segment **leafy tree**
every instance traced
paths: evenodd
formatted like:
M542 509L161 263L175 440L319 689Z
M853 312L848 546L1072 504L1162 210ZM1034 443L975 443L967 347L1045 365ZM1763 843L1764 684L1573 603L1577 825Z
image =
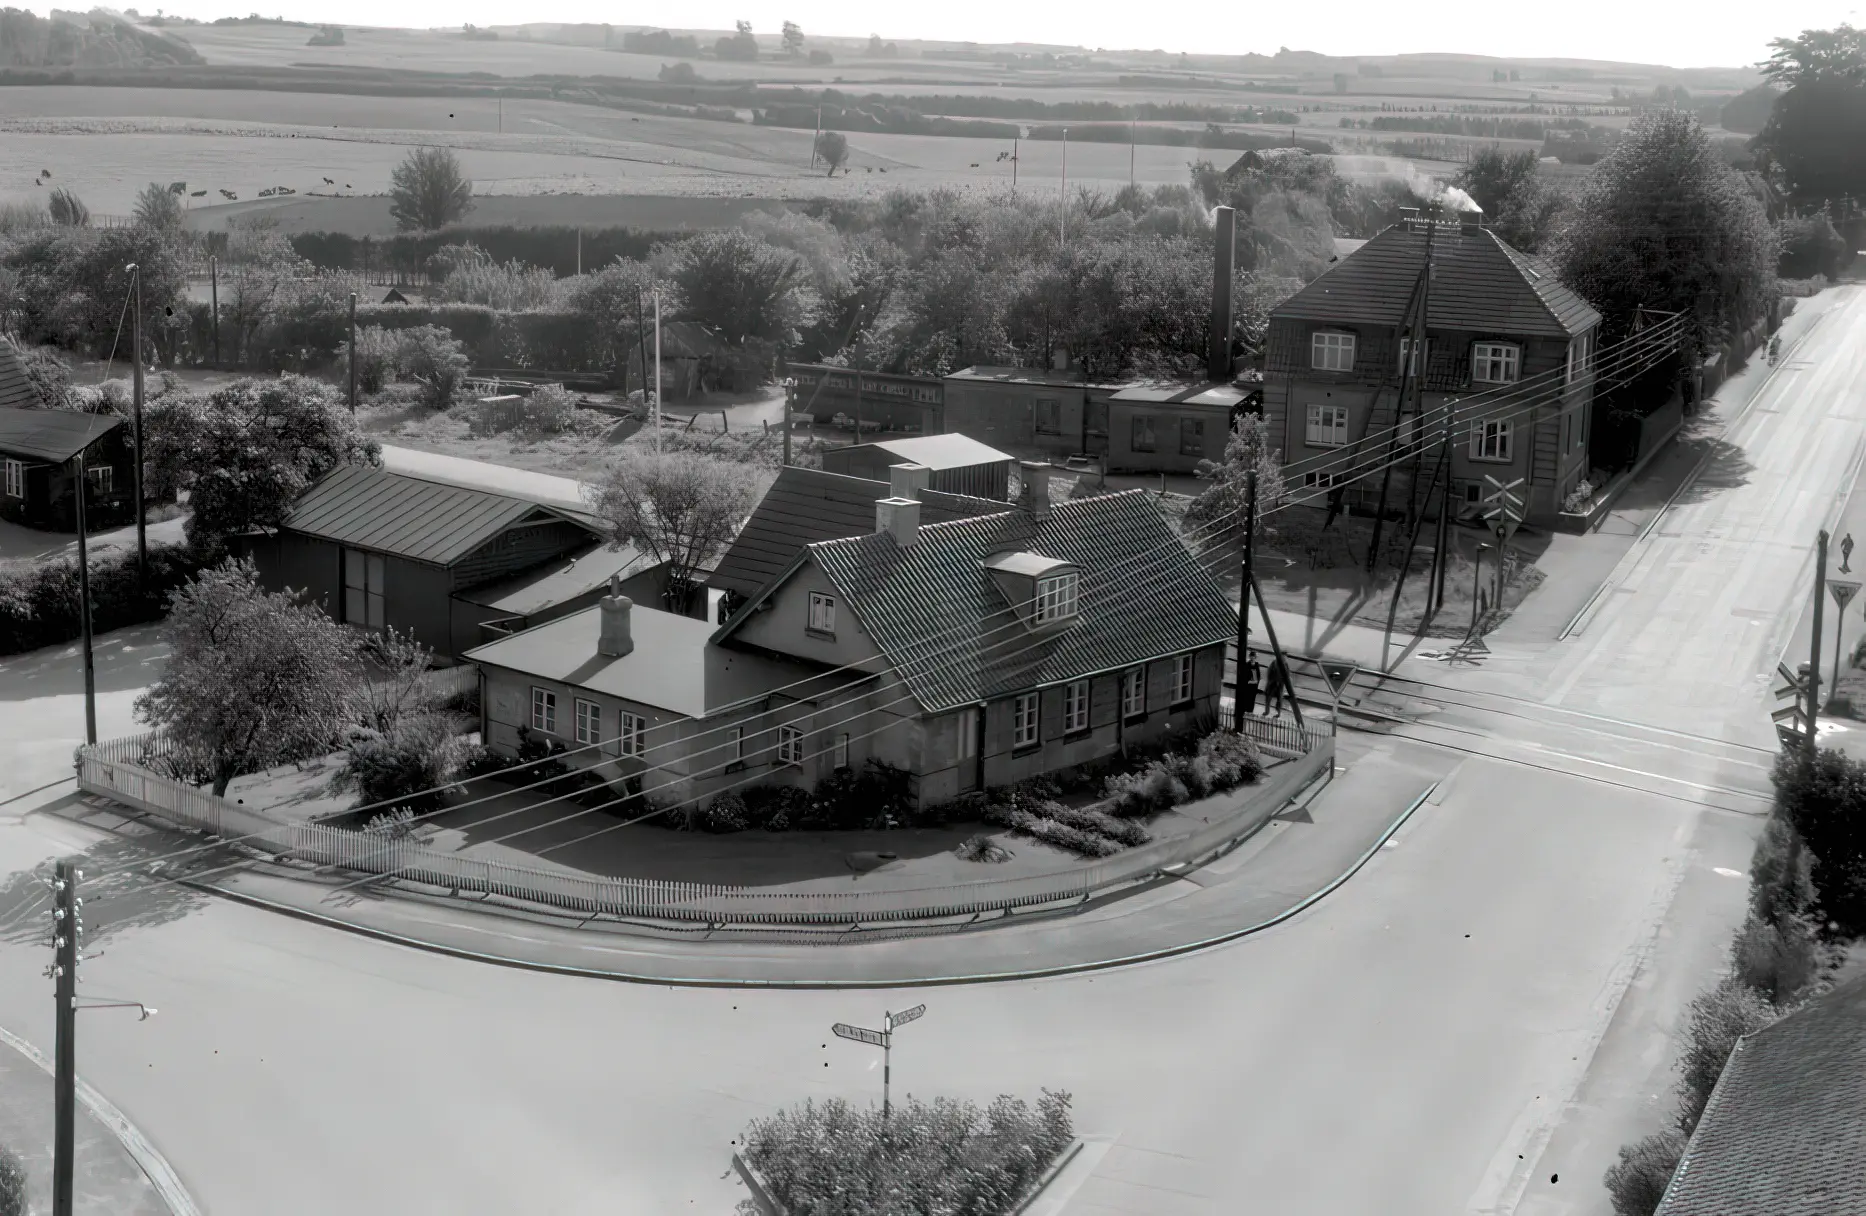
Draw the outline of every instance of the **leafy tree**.
M1773 776L1779 812L1813 856L1810 872L1813 886L1819 893L1819 915L1836 925L1840 933L1852 937L1866 932L1866 764L1835 750L1823 749L1811 760L1799 751L1778 758Z
M848 161L849 149L848 140L841 131L823 131L816 137L815 152L827 167L827 176L831 176Z
M603 357L609 365L622 368L631 366L643 348L643 336L652 334L654 292L659 288L671 295L671 287L652 263L618 258L615 262L568 284L563 307L591 318L600 341L608 344Z
M0 1216L31 1216L29 1202L26 1171L17 1154L4 1145L0 1145Z
M1620 1148L1618 1161L1606 1171L1604 1183L1610 1194L1615 1216L1652 1216L1661 1200L1686 1146L1687 1137L1675 1130L1667 1129Z
M657 561L670 563L663 595L666 610L684 615L692 605L701 566L724 553L757 502L759 488L755 476L744 466L690 453L655 454L629 450L607 471L597 490L595 512L616 545L629 544Z
M1538 253L1552 232L1562 201L1540 175L1535 150L1508 153L1494 147L1481 150L1455 180L1483 210L1488 224L1508 245L1525 252Z
M737 29L733 35L719 38L714 44L714 53L718 59L731 61L754 62L758 56L758 45L749 21L740 20L735 23Z
M1765 996L1731 977L1695 998L1688 1011L1684 1045L1678 1063L1681 1078L1679 1128L1687 1135L1695 1128L1738 1039L1759 1030L1775 1021L1780 1014Z
M460 219L471 210L473 182L464 175L457 157L448 149L429 147L412 150L391 173L391 214L401 230L435 230Z
M1766 124L1781 90L1772 83L1766 81L1733 97L1724 104L1719 114L1719 124L1726 130L1737 133L1751 135L1759 134Z
M726 341L737 345L751 339L773 342L788 341L805 317L805 268L797 255L769 244L738 228L700 233L673 246L668 256L669 276L680 295L680 316L712 325Z
M449 409L457 400L470 368L462 343L443 327L425 325L399 330L396 334L396 366L398 377L421 384L424 403L433 409Z
M971 364L1004 362L1011 349L1005 325L1013 280L1009 269L991 265L977 252L961 247L925 261L906 276L868 332L861 336L851 358L857 365L940 377Z
M1627 138L1591 171L1553 248L1561 278L1603 314L1607 341L1627 334L1639 307L1681 313L1689 317L1688 344L1702 350L1760 317L1775 289L1776 239L1762 206L1740 175L1718 156L1697 118L1671 108L1643 113L1634 120Z
M144 187L135 201L133 214L136 224L160 231L180 235L184 225L184 213L180 197L170 187L152 181Z
M1844 24L1831 30L1806 30L1798 38L1774 40L1775 53L1762 69L1772 83L1787 89L1776 101L1762 130L1751 143L1780 184L1797 200L1822 201L1866 194L1866 97L1866 33Z
M236 360L243 365L261 330L275 323L289 301L296 282L312 273L311 264L297 254L290 242L267 217L240 217L230 222L226 253L222 260L222 316L231 332Z
M49 226L29 232L8 245L0 245L0 264L12 273L19 332L26 340L48 340L69 348L87 349L101 356L127 354L127 322L119 332L130 281L125 265L137 263L142 277L146 333L159 333L166 309L182 305L187 289L185 264L171 235L139 225L102 229Z
M1282 504L1287 494L1280 453L1271 448L1269 426L1262 414L1242 414L1232 428L1221 462L1200 461L1200 473L1212 480L1187 511L1187 519L1197 524L1214 524L1222 519L1224 532L1240 539L1249 496L1249 473L1254 469L1257 476L1256 500L1257 524L1254 534L1261 539L1269 531L1262 518Z
M365 436L335 388L320 381L289 375L277 379L237 381L202 398L177 395L162 396L146 413L145 436L148 445L152 493L189 491L191 514L186 527L191 542L206 549L241 531L278 526L292 501L325 473L345 462L380 462L380 445Z
M261 588L251 563L230 561L204 572L172 595L165 635L171 649L164 676L135 702L136 718L165 733L181 747L179 767L194 779L211 781L214 794L223 796L234 777L325 753L334 746L343 723L355 660L356 636L288 592L270 593Z
M782 23L781 37L783 49L786 55L794 58L802 55L805 39L804 33L798 25L788 20Z
M1840 235L1826 215L1819 214L1805 218L1789 217L1781 223L1781 252L1777 270L1783 277L1803 279L1824 276L1832 282L1853 259L1854 253L1850 243Z
M91 217L89 209L73 191L65 187L58 187L51 192L48 199L48 209L53 223L65 227L89 227Z

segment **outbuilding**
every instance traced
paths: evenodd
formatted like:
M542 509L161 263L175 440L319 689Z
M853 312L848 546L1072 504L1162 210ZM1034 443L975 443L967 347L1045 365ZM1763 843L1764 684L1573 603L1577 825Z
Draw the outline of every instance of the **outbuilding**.
M90 530L119 526L133 519L132 455L122 420L113 416L48 409L0 408L0 518L40 529L70 532L77 530L76 459L83 452L88 490L85 500L86 526Z

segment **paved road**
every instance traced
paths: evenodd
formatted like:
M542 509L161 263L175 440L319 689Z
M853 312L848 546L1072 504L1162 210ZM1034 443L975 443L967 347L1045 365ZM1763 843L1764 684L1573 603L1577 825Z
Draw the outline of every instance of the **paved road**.
M1602 1214L1601 1170L1619 1142L1658 1124L1676 1010L1717 967L1741 906L1760 777L1745 743L1767 745L1762 682L1805 594L1806 543L1847 481L1859 446L1866 293L1848 288L1733 434L1731 450L1626 558L1617 590L1572 640L1502 640L1479 668L1407 670L1446 688L1415 690L1402 734L1465 759L1438 797L1346 888L1280 929L1206 953L1115 973L914 995L681 991L511 972L408 951L243 908L165 894L101 901L93 915L116 926L88 981L163 1008L155 1023L88 1030L83 1071L154 1138L211 1212L326 1213L721 1211L737 1192L723 1173L728 1142L749 1118L806 1095L872 1096L879 1064L825 1029L925 998L929 1011L896 1053L898 1087L975 1097L1061 1085L1075 1092L1080 1127L1118 1137L1069 1210L1204 1216L1249 1205L1273 1212ZM0 944L0 1023L43 1044L51 1038L37 947ZM0 828L0 872L14 871L79 842L71 826L32 815ZM6 726L70 704L33 695L6 703ZM252 1137L254 1111L264 1111L268 1136Z

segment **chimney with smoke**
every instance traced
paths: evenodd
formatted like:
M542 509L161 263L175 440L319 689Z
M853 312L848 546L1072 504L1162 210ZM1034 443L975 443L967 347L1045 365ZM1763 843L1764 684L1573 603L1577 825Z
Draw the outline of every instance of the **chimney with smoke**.
M1233 324L1232 292L1235 249L1235 213L1232 207L1220 206L1214 210L1214 277L1211 301L1210 342L1208 377L1211 381L1229 382L1233 377L1231 351Z

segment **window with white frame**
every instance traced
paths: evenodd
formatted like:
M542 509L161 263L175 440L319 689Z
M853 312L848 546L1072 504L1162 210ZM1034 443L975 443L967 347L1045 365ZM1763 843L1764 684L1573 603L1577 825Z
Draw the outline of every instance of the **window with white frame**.
M785 765L800 765L803 760L803 735L800 728L792 726L782 726L778 728L777 751L777 763Z
M1170 703L1176 705L1190 702L1193 698L1193 677L1194 655L1181 655L1173 659Z
M1086 679L1071 682L1064 687L1063 728L1065 735L1085 732L1089 729L1090 683Z
M1492 419L1477 422L1473 425L1470 455L1473 460L1507 462L1513 458L1513 425L1508 419Z
M1035 746L1039 740L1039 695L1033 692L1015 697L1013 704L1013 747L1020 748Z
M1348 478L1345 473L1321 471L1307 473L1303 475L1303 485L1308 488L1325 489L1331 489L1339 485L1346 484Z
M850 735L846 733L839 733L835 740L833 756L833 766L838 769L845 769L850 767Z
M1354 334L1334 331L1319 331L1312 334L1311 365L1314 370L1351 372L1354 364L1356 338Z
M1472 362L1472 380L1477 383L1512 383L1518 381L1520 368L1520 348L1513 344L1490 342L1474 343Z
M91 484L92 491L97 494L108 494L114 490L114 467L109 465L87 466L86 475Z
M12 459L7 459L0 463L0 470L4 477L4 492L6 496L14 498L25 498L24 477L25 468L22 462Z
M1075 571L1066 571L1038 579L1035 609L1035 622L1046 623L1075 616L1078 609L1079 573Z
M1312 446L1342 446L1348 442L1349 410L1346 405L1328 404L1312 404L1307 407L1306 418L1305 441Z
M955 729L957 733L955 754L958 760L966 760L975 757L977 752L978 709L974 707L960 711L956 716Z
M631 757L641 757L645 751L645 737L647 722L646 717L624 711L619 715L618 748L621 755Z
M556 734L557 726L557 697L553 691L533 686L531 701L531 727L535 730Z
M1403 337L1399 340L1398 369L1400 374L1420 375L1424 361L1429 361L1429 339L1422 339L1415 343L1411 337Z
M597 744L601 742L601 709L599 703L579 698L575 702L575 741L581 745Z
M1121 703L1123 717L1131 719L1145 716L1146 710L1145 670L1141 666L1124 671L1122 678Z
M813 633L819 633L833 636L835 631L835 598L827 593L811 592L809 598L808 630Z

